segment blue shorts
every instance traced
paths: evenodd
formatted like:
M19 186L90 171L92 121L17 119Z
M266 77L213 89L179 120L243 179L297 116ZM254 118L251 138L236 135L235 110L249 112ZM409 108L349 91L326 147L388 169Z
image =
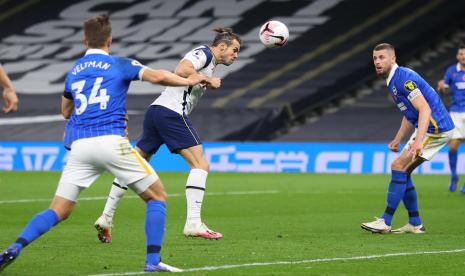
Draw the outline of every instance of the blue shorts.
M155 153L162 144L166 144L169 150L173 153L177 153L178 150L187 148L201 144L200 139L196 131L192 126L187 116L179 114L165 107L157 105L151 105L146 112L143 125L143 131L141 139L137 142L137 146L144 152L151 155Z

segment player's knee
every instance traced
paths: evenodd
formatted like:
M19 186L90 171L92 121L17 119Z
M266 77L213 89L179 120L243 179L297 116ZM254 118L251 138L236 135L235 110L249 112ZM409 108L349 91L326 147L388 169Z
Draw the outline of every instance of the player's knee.
M151 185L142 193L140 195L145 201L152 200L154 200L166 202L168 197L163 185L160 180L157 180L156 182Z
M163 190L156 193L156 198L157 196L156 200L166 202L168 198L168 196L165 190L163 188Z
M191 166L191 169L199 169L204 170L208 172L209 170L209 163L204 157L196 162Z
M450 144L449 147L449 152L453 152L454 153L458 151L459 146L454 144Z
M60 222L65 220L68 219L71 213L71 210L67 210L55 209L52 207L51 209L55 212Z
M403 163L398 160L394 160L391 164L391 170L402 171L406 170L405 169L405 165Z

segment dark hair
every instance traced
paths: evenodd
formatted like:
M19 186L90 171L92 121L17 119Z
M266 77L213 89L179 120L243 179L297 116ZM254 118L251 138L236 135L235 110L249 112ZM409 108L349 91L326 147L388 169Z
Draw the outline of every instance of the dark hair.
M98 15L84 22L84 28L85 38L88 44L88 47L93 48L99 48L104 47L107 40L111 35L112 29L110 20L108 15Z
M394 46L388 43L381 43L379 44L374 47L374 51L387 50L385 49L390 50L391 50L395 52L395 50Z
M220 44L222 42L226 43L228 46L232 44L233 40L237 40L241 45L241 40L237 34L235 34L231 28L217 28L213 29L214 32L218 32L214 39L211 46L216 46Z
M459 46L459 49L465 49L465 44L463 43L462 42Z

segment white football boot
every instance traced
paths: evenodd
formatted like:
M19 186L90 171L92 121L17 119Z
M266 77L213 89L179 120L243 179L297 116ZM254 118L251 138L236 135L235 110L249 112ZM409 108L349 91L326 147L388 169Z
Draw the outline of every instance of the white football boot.
M383 234L390 233L391 229L391 226L386 225L384 219L375 217L375 220L371 222L362 223L360 227L366 230L375 233L379 233Z
M146 263L144 268L144 272L182 272L183 270L166 264L161 262L156 265L147 263Z
M94 225L98 233L98 239L103 243L111 243L112 241L111 231L112 225L111 221L108 220L105 215L102 214L96 221Z
M424 226L423 225L419 225L415 226L409 223L404 226L400 228L392 230L391 232L397 234L410 233L417 234L421 234L425 233L426 230Z
M223 236L220 232L216 232L210 229L203 223L199 224L193 223L188 223L186 222L184 229L184 235L187 237L201 237L207 239L215 239L217 240L222 238Z

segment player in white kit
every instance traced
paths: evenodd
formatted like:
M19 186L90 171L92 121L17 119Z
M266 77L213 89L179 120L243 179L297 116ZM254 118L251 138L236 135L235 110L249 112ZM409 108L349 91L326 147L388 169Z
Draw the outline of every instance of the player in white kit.
M208 239L219 239L223 237L221 233L211 230L201 220L201 208L205 191L209 165L204 155L202 144L198 134L191 124L188 116L205 92L207 87L202 85L180 87L167 87L148 109L145 115L142 138L137 142L136 150L148 161L162 144L166 144L170 151L181 155L191 168L186 184L187 216L183 235L194 237L200 237ZM208 87L215 89L220 87L221 79L212 77L216 66L222 64L229 66L235 61L240 50L241 39L230 28L217 28L213 30L217 33L211 45L203 45L195 48L186 54L177 67L175 73L180 76L185 77L198 73L210 77ZM119 201L123 196L127 187L121 184L119 180L115 179L102 215L95 222L99 240L103 242L111 242L112 238L111 233L112 219Z

